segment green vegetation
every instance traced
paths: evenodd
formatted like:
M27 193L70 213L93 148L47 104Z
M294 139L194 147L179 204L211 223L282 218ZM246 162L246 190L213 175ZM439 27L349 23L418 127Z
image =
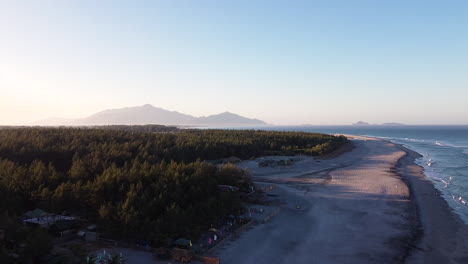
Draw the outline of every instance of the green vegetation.
M18 215L37 207L54 212L65 211L83 216L91 221L97 221L103 232L117 238L122 237L148 240L158 244L169 238L181 237L194 238L212 224L223 221L225 216L240 209L239 197L230 193L219 192L219 184L233 185L245 190L251 184L248 173L231 164L218 167L201 161L236 156L243 159L272 154L297 154L320 155L334 150L346 142L346 138L312 133L241 130L175 130L157 126L127 127L113 126L90 128L10 128L0 129L0 211Z
M0 240L0 263L40 263L40 259L52 249L52 238L46 231L40 228L32 228L23 226L13 217L9 216L5 213L0 215L0 227L5 233L6 239ZM15 251L8 250L15 247Z
M181 129L176 128L178 127L159 125L109 125L107 126L99 126L85 127L88 128L100 129L111 130L117 130L133 132L177 132Z

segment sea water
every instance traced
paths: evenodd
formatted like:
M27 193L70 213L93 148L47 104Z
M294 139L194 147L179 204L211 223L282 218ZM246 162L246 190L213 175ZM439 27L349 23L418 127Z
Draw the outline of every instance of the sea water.
M336 133L369 136L385 139L402 145L423 155L415 162L424 168L426 176L434 183L435 187L441 191L442 195L455 212L460 215L463 220L468 224L468 126L275 126L273 127L258 127L258 129L269 130L293 131L316 132L334 134Z

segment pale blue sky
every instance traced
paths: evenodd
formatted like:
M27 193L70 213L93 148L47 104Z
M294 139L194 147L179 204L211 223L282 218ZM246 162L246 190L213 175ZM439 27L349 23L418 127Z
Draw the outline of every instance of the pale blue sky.
M348 124L361 119L373 123L398 122L413 124L468 124L468 1L332 1L202 1L43 1L0 0L0 124L14 124L52 117L83 117L104 109L148 104L199 116L228 111L278 124Z

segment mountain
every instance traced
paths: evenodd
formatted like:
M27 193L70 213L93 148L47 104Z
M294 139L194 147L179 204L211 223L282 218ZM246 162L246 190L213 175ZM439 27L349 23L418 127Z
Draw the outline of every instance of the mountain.
M188 115L179 113L174 111L170 111L147 104L142 106L130 107L115 109L105 110L92 115L86 118L74 120L73 123L76 125L137 125L150 124L173 125L181 124L182 125L192 124L196 121L195 117Z
M228 112L225 112L220 114L203 117L198 118L199 123L205 125L218 125L216 124L232 125L236 126L241 125L265 125L267 124L263 121L256 119L251 119L243 117L239 115Z
M130 107L115 109L111 109L102 111L85 118L75 119L64 119L56 118L35 122L34 125L54 125L77 126L100 125L144 125L149 124L172 125L205 126L236 126L259 125L266 125L266 123L260 120L243 117L239 115L227 112L215 115L204 117L195 117L191 115L184 114L174 111L170 111L147 104L142 106Z

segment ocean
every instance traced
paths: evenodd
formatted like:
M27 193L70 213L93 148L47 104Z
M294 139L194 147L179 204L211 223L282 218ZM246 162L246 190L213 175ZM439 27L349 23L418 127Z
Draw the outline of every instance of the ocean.
M423 156L415 161L424 168L426 176L433 182L436 188L440 190L444 198L457 214L468 224L468 126L274 126L270 127L259 127L255 129L270 130L316 132L334 134L336 133L369 136L385 139L402 145L421 154Z

